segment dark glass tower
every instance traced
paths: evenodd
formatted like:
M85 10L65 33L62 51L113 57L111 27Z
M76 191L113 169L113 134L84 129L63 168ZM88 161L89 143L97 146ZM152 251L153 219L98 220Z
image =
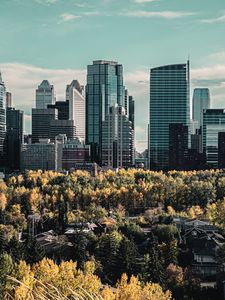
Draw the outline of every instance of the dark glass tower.
M185 64L179 64L163 66L151 69L150 72L150 110L149 143L149 163L150 169L157 170L168 170L169 156L169 123L179 123L189 126L190 120L190 96L189 91L190 87L189 70L189 61Z
M93 64L88 66L87 71L86 101L86 143L91 145L91 160L100 164L101 164L101 155L102 133L102 123L105 119L109 112L109 107L117 105L124 106L124 97L123 74L123 66L113 61L108 61L101 60L97 61L94 61Z
M12 170L15 170L20 169L20 160L21 146L23 143L24 138L23 131L23 115L24 117L23 111L14 109L16 108L7 108L6 113L6 124L7 132L6 139L7 159L7 163L8 167Z

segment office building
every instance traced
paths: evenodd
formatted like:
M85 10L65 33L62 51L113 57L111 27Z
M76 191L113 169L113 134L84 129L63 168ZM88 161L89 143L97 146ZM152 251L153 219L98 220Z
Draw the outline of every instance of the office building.
M203 153L202 142L202 129L200 128L195 131L195 134L191 134L191 149L193 149L197 151L199 153Z
M97 61L94 61L93 64L88 66L87 71L86 101L86 143L91 145L91 159L101 165L102 157L101 159L102 131L102 122L106 120L106 116L109 114L109 110L111 106L115 106L117 104L120 106L124 106L124 97L123 74L123 66L113 61L108 61L101 60Z
M208 88L195 88L193 93L193 97L192 110L193 110L192 115L193 120L195 121L197 126L196 128L199 128L203 126L203 110L212 108L211 107L211 103L210 92Z
M90 146L84 144L84 141L80 140L77 137L76 139L67 141L63 144L62 161L62 169L65 170L69 170L76 167L77 166L75 165L88 163L90 160Z
M224 170L225 166L225 132L219 132L218 135L218 168L222 169L223 168Z
M51 122L53 120L57 120L58 118L58 114L57 109L52 109L48 108L50 109L32 109L32 143L38 143L39 141L39 139L48 138L46 139L50 138Z
M81 86L77 80L73 80L71 84L67 85L66 94L67 101L69 101L69 119L74 121L74 122L76 129L76 136L81 139L85 140L85 105L84 88L85 87Z
M6 92L6 108L11 107L12 107L12 94L10 92Z
M186 163L188 152L188 126L186 126L181 123L171 123L173 124L169 124L169 169L172 170L183 170L187 168Z
M6 142L7 164L10 170L16 170L20 169L20 159L21 147L24 141L24 134L23 121L24 115L23 111L15 109L15 108L8 107L6 110Z
M50 132L49 137L53 143L57 135L66 135L67 139L75 139L76 137L76 131L75 122L72 120L58 120L54 119L56 120L51 120L50 125Z
M102 124L102 166L105 166L115 168L130 167L134 166L134 132L131 123L125 113L124 107L114 106L116 107L110 107L109 112Z
M129 120L132 124L132 127L134 131L135 123L134 125L135 119L135 102L133 98L133 96L129 96Z
M206 163L208 168L217 168L218 166L218 133L221 132L225 132L225 110L221 109L207 109L203 111L203 150L206 156Z
M5 145L6 127L6 88L4 83L2 79L1 72L0 74L0 161L3 161L5 154Z
M190 98L189 91L190 87L189 70L189 61L185 64L179 64L163 66L151 69L150 72L150 105L149 142L149 165L151 170L168 170L169 164L169 123L180 123L189 126L190 120Z
M24 170L56 170L60 169L60 163L61 157L58 156L58 144L56 143L51 143L49 139L40 139L39 143L29 144L25 144L22 146L21 159L21 169Z
M55 103L54 88L52 84L51 86L48 80L43 80L41 84L38 87L38 89L36 89L36 108L39 109L46 109L49 104L53 104Z
M68 100L66 101L56 101L55 104L49 104L48 103L47 108L56 109L57 109L58 115L58 119L61 120L69 120L69 102Z

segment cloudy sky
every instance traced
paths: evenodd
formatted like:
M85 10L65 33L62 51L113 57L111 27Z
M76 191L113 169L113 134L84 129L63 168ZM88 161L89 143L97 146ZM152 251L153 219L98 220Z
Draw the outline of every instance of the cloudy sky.
M30 133L30 118L31 108L34 104L35 89L42 79L48 79L55 87L57 100L64 100L65 85L77 78L81 83L85 84L86 72L86 65L97 59L106 59L115 60L123 64L126 86L136 99L136 144L139 151L145 149L147 142L147 134L149 91L149 69L160 65L174 63L183 63L190 57L191 65L192 89L197 86L210 88L212 97L213 107L225 107L225 11L224 0L78 0L0 0L0 69L8 90L13 93L14 106L25 110L26 131Z

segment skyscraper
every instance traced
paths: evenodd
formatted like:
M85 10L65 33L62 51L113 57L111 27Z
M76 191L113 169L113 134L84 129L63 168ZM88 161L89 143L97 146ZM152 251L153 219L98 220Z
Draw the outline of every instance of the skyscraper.
M55 104L49 104L48 103L47 108L57 109L58 113L58 119L61 120L69 120L69 101L56 101Z
M109 108L117 104L120 106L124 106L124 97L123 74L123 66L113 61L98 60L93 62L93 64L88 66L87 73L86 100L86 143L91 145L91 160L101 164L101 156L102 134L102 123L105 119L109 112Z
M102 129L102 165L111 167L115 168L120 167L132 167L134 164L134 137L133 139L134 133L132 122L128 118L125 112L125 108L120 106L113 106L109 108L109 113L103 122Z
M185 166L188 154L188 126L184 125L180 123L171 123L173 124L169 124L169 169L172 170L183 170L187 167Z
M2 79L1 72L0 75L0 159L3 159L3 157L5 153L5 145L6 127L6 90L5 85Z
M12 94L10 92L6 92L6 107L12 107Z
M129 114L128 118L129 116L129 121L131 121L132 125L133 130L135 126L134 127L135 123L134 125L135 121L135 102L133 96L129 96Z
M203 141L203 150L206 156L206 159L207 167L213 168L217 168L218 166L218 133L221 132L225 132L225 110L221 109L207 109L203 111L203 133L202 131L203 137L202 135Z
M38 143L40 138L45 138L49 139L50 137L51 121L54 120L58 119L58 113L57 109L50 108L48 109L32 109L32 143Z
M84 88L85 87L81 86L77 80L73 80L71 84L67 85L66 94L67 101L69 101L69 119L74 121L74 122L76 129L76 136L82 139L83 140L85 140L85 105Z
M208 88L195 88L193 94L193 103L192 108L193 112L192 113L192 117L195 122L197 122L197 127L199 128L203 126L203 110L206 109L210 109L211 107L211 105L210 92Z
M7 164L8 166L11 170L20 169L20 162L21 144L22 146L24 140L23 123L23 115L24 117L23 111L10 107L8 107L6 111L6 125L7 131L6 136Z
M189 61L185 64L180 64L161 66L150 70L150 115L149 138L149 165L152 170L168 170L169 150L169 123L181 123L184 125L189 125L190 121L190 98L189 91L190 87L189 70Z
M43 109L47 108L47 105L50 104L54 104L55 102L54 89L53 85L49 85L51 84L47 81L49 80L43 80L41 84L38 87L38 89L36 89L36 108L39 109Z

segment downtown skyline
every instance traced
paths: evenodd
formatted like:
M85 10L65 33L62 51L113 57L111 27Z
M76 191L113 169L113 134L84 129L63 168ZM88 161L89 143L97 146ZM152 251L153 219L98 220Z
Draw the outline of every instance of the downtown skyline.
M95 1L94 5L90 0L83 1L41 0L1 0L0 25L1 38L0 67L7 90L13 93L13 106L25 110L25 130L30 133L31 109L34 105L35 97L35 88L43 79L47 79L55 87L57 100L65 100L65 86L74 79L78 79L82 84L86 85L86 66L96 59L103 59L116 60L124 66L124 80L130 94L134 96L136 103L136 144L137 150L142 151L147 147L147 133L149 98L149 72L150 68L168 64L181 63L185 62L190 54L191 70L191 99L193 88L198 87L209 87L212 98L212 107L221 108L225 106L225 42L221 38L225 25L222 7L222 1L212 2L208 0L204 1L204 7L195 1L157 1L130 0L120 1Z

